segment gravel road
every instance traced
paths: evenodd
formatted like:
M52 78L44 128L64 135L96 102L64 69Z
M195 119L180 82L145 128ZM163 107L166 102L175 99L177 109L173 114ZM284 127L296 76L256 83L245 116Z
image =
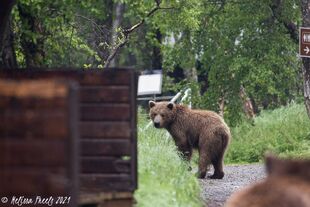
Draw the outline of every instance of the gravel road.
M214 180L207 178L200 181L202 188L202 197L208 207L221 207L225 202L230 195L234 192L240 188L248 185L262 179L266 176L264 166L263 164L247 164L245 165L230 165L224 167L225 177L221 180ZM213 171L212 169L208 174L210 175Z

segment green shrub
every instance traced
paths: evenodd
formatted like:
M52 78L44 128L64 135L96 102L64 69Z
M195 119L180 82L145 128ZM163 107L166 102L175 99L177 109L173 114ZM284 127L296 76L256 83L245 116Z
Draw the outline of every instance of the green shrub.
M257 162L262 160L263 156L266 151L270 151L285 157L289 156L300 157L310 156L310 121L307 116L304 106L297 104L292 104L288 106L279 108L272 111L263 111L259 116L255 118L253 126L246 122L244 122L238 126L231 129L233 138L225 160L226 163L240 163Z

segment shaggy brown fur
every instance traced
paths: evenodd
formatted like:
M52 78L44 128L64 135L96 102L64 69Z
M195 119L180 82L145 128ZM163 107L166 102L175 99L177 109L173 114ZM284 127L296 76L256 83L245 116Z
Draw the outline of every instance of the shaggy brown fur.
M253 185L233 194L226 203L225 207L310 207L310 160L283 160L270 156L266 158L266 164L268 176L264 181Z
M150 112L150 116L156 128L166 128L172 136L179 151L181 152L185 159L189 161L191 157L193 149L198 149L199 153L199 161L198 178L205 178L209 163L214 166L214 174L209 178L218 179L222 179L224 175L223 168L223 159L225 151L229 143L231 135L229 129L222 118L214 112L210 111L192 110L185 106L180 105L167 102L160 102L156 103L152 101L149 102Z

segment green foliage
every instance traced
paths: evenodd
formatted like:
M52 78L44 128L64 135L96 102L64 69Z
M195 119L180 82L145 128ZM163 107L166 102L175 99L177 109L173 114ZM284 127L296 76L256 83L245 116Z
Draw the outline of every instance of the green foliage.
M188 167L185 162L181 160L177 153L175 145L170 138L168 138L165 130L159 130L152 127L148 129L144 129L147 123L140 110L139 117L138 150L138 158L139 162L138 166L139 180L139 188L135 193L135 197L137 201L137 206L149 207L158 206L166 206L185 207L190 206L194 207L202 206L202 202L200 199L200 187L197 179L192 173L187 170Z
M241 84L245 88L247 93L256 104L258 108L272 109L300 98L301 89L300 72L300 62L296 55L297 43L290 33L287 24L294 24L299 27L301 19L299 0L279 1L279 6L272 0L253 1L245 0L234 1L230 0L207 1L195 0L162 0L159 9L149 17L145 17L156 5L155 0L140 0L80 1L66 0L62 1L20 0L13 12L15 48L18 62L20 66L25 66L30 58L34 59L36 66L56 67L69 66L90 68L95 67L102 68L112 48L111 38L113 33L112 26L115 19L115 4L122 3L124 7L122 23L116 30L118 34L117 42L122 41L121 28L129 28L144 19L144 24L131 34L128 42L115 57L119 65L133 67L138 70L154 68L155 51L161 55L164 74L173 71L176 67L181 68L187 73L194 68L200 76L207 77L202 81L198 82L193 78L189 78L177 84L170 78L165 77L164 86L165 91L175 91L188 87L193 88L193 107L206 108L219 112L219 99L225 99L225 118L233 127L242 122L242 104L238 95ZM200 85L207 86L205 91L200 95ZM33 52L33 47L38 50Z
M94 47L87 41L86 36L81 34L81 32L86 32L86 29L81 26L84 25L88 25L76 16L78 15L87 13L96 17L98 21L104 19L102 4L97 1L77 3L72 0L59 1L23 0L19 0L13 11L13 16L15 40L17 59L20 66L26 66L26 61L25 56L36 52L31 46L35 47L39 50L38 53L41 53L41 60L36 61L37 67L40 66L50 67L69 66L81 67L85 64L102 61Z
M279 108L273 111L263 111L254 121L254 126L245 122L231 129L233 138L227 154L225 160L226 163L248 163L261 161L265 152L270 151L281 156L288 157L286 156L303 157L310 157L310 128L309 121L304 106L297 104L292 104L288 106Z
M236 2L228 1L222 4L213 4L209 2L201 3L194 1L188 1L182 9L177 11L173 17L166 16L164 20L158 23L160 28L164 28L170 42L163 45L164 65L165 70L173 70L177 65L187 70L192 69L197 61L203 65L198 68L198 74L208 74L208 88L198 106L218 111L218 99L225 98L225 117L233 125L240 124L242 107L238 94L241 84L245 87L248 95L252 97L258 106L272 108L285 104L295 98L300 86L299 75L299 60L296 56L297 46L296 41L291 38L283 22L293 22L297 24L300 20L299 1L287 1L281 5L279 14L275 17L271 9L273 1L265 0L260 2L250 1L240 1ZM193 7L197 15L190 15L185 11ZM185 21L194 22L191 29ZM190 18L181 18L187 14Z

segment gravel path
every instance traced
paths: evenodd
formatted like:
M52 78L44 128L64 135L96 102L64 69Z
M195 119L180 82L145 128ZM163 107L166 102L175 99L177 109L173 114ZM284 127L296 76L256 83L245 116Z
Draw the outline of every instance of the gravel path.
M248 164L244 165L233 165L224 167L225 177L221 180L213 180L207 178L200 181L202 188L202 198L206 203L208 207L221 207L225 202L230 195L234 192L240 188L257 181L262 179L266 176L265 171L263 164ZM207 173L211 175L213 170Z

